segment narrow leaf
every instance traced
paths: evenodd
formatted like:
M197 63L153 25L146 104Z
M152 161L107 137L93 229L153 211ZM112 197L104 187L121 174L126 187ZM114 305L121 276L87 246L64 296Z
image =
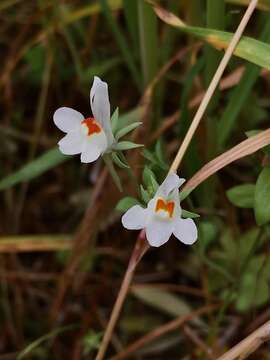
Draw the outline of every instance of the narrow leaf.
M220 31L212 29L197 27L190 26L185 23L179 18L156 4L154 4L154 9L158 17L166 23L184 32L191 34L208 43L214 47L219 50L223 50L227 48L233 36L232 33ZM239 57L246 60L265 68L270 69L270 59L269 55L270 51L270 45L261 41L256 40L252 38L243 36L235 49L234 54Z
M134 122L134 123L127 126L121 129L117 132L115 136L116 140L118 140L126 135L130 132L132 131L142 124L142 122Z
M185 218L199 218L200 216L199 214L192 212L182 209L182 217Z
M231 202L233 204L236 206L243 208L253 208L254 204L255 185L253 184L245 184L233 187L226 192L228 198Z
M121 199L116 206L116 209L119 211L124 212L126 211L133 206L137 205L141 205L139 201L135 198L131 197L128 196Z
M15 185L18 183L28 181L42 174L52 168L67 160L69 157L61 153L58 149L59 148L55 148L50 150L35 160L34 160L20 169L20 170L4 178L0 182L0 190L3 190Z
M269 222L270 220L270 168L266 166L262 171L259 176L256 183L255 194L254 206L255 214L256 221L258 225L263 225Z
M128 141L122 141L118 143L114 146L115 151L116 150L118 150L122 151L136 148L141 147L143 147L143 144L138 144Z
M128 169L131 167L129 165L124 163L119 157L118 154L113 152L112 154L112 158L115 164L119 167L125 169L123 168Z

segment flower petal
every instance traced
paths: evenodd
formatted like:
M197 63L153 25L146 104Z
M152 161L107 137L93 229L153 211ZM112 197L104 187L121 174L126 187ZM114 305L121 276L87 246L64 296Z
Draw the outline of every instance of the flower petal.
M108 91L108 86L106 82L103 82L100 78L95 76L94 81L92 87L90 91L90 102L93 115L96 121L99 122L102 127L103 128L108 139L109 146L114 142L114 138L112 132L110 118L110 105Z
M73 155L81 153L83 147L84 137L79 128L79 130L72 131L65 135L65 137L61 139L58 143L59 147L59 150L64 154L69 155Z
M177 238L182 242L187 245L192 245L197 239L198 235L197 228L195 222L191 219L184 219L178 218L174 223L174 228L173 233L175 236Z
M82 114L79 112L71 108L65 107L61 107L55 111L53 118L55 125L62 131L67 133L78 128L84 118Z
M147 209L145 209L138 205L136 205L132 207L122 216L122 223L125 228L131 230L135 230L142 229L145 227L147 219Z
M154 217L153 217L146 227L146 237L148 241L151 246L158 247L162 245L167 242L172 234L173 230L173 222L170 221L160 220Z
M166 198L172 190L177 189L185 182L185 179L181 178L175 173L169 173L157 191L156 195L161 196Z
M81 162L85 163L89 163L95 161L107 148L107 139L105 134L104 131L99 132L101 133L97 133L93 134L85 139L82 150L81 158Z

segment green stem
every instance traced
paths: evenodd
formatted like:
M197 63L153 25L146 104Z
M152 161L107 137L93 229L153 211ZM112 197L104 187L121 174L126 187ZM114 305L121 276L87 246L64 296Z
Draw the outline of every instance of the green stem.
M113 180L115 184L121 193L123 191L121 181L116 171L112 161L109 154L104 154L103 157L103 159Z

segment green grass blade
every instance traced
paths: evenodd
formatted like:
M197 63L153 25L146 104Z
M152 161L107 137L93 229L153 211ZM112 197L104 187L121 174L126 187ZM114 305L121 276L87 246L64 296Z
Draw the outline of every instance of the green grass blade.
M207 0L207 28L211 28L221 30L225 30L225 4L224 0ZM215 49L209 45L207 45L205 50L206 62L205 75L206 85L209 85L221 59L221 54Z
M269 11L270 11L270 0L259 0L257 6L257 8L262 10ZM232 4L239 5L248 6L250 2L250 0L227 0L225 1Z
M186 24L180 19L171 13L162 8L155 5L154 7L157 14L160 18L162 20L168 24L175 27L184 32L191 34L200 39L208 43L214 47L219 50L223 50L227 48L233 36L232 33L211 29L202 28L198 27L193 27ZM264 42L256 40L252 38L243 36L239 42L234 52L234 55L258 65L267 69L270 69L270 59L269 55L270 51L270 45Z
M141 62L142 66L144 81L144 86L146 86L153 78L156 74L158 67L158 54L157 50L158 48L157 27L157 19L153 11L152 7L148 4L141 0L137 0L138 8L139 26L140 42Z
M259 76L261 68L252 64L248 64L244 73L239 83L236 88L232 91L231 95L230 100L220 120L218 127L218 146L223 147L230 136L235 126L236 120L239 114L247 100L250 93L255 83ZM266 41L270 41L270 20L268 20L263 30L260 39Z
M123 0L123 7L127 26L132 39L133 45L134 50L135 48L136 56L139 52L139 44L138 23L138 10L137 1L135 0L132 1L128 0Z
M20 360L25 359L26 356L30 356L29 355L32 351L38 347L44 342L55 337L60 334L64 332L72 330L78 326L75 325L71 325L63 327L62 327L52 331L49 333L41 337L30 344L18 355L17 360Z
M11 187L19 183L23 182L28 181L38 176L67 160L69 157L62 154L58 149L59 148L55 148L50 150L44 154L23 167L18 171L6 177L0 181L0 191Z
M122 32L117 23L112 15L112 13L107 1L108 0L100 0L100 2L104 15L106 18L109 24L114 35L116 41L119 47L129 69L132 75L134 81L138 88L139 90L141 86L140 78L140 75L137 68L133 57L132 52Z

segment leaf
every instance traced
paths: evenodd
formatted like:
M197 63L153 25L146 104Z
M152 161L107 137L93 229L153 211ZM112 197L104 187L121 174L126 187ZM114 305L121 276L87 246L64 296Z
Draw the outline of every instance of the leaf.
M221 117L218 123L218 131L219 135L217 139L218 145L222 148L229 139L232 132L235 128L237 124L239 117L240 112L245 108L248 102L248 98L256 82L259 77L261 71L260 67L250 63L245 65L245 70L239 82L235 87L230 93L229 97L229 101L226 107L223 112ZM260 41L269 42L270 38L270 21L268 18L264 26L262 31L259 36ZM250 115L247 117L250 118Z
M152 188L154 193L155 192L156 192L159 186L158 181L157 183L155 175L153 172L148 166L145 166L143 172L143 179L144 185L148 188Z
M57 335L62 333L68 331L72 330L78 326L74 325L70 325L68 326L62 327L54 330L47 334L41 337L30 344L23 350L22 350L16 358L18 360L24 359L27 356L35 349L41 345L44 342L48 340L57 336Z
M233 36L232 33L220 31L212 29L197 27L190 26L185 23L179 18L156 4L153 4L154 9L158 17L166 23L172 26L177 28L182 31L193 35L203 40L219 50L222 50L227 48ZM258 65L267 69L270 69L270 60L269 56L270 50L270 45L266 43L259 41L249 37L242 36L236 48L235 47L234 55Z
M196 218L200 217L200 215L196 213L192 212L182 209L182 217L185 218Z
M141 144L137 144L130 141L121 141L114 145L114 149L117 150L123 151L126 150L134 149L139 147L143 147L145 145Z
M117 129L118 125L119 113L119 108L117 107L114 112L111 118L111 123L112 129L113 135Z
M259 226L263 225L269 222L270 220L270 168L266 166L262 171L259 176L256 183L255 192L254 208L256 221Z
M226 192L228 198L231 202L233 204L236 206L243 208L253 208L254 204L255 185L253 184L242 184L244 185L240 185L233 187Z
M130 168L130 166L122 161L119 157L117 153L113 152L112 151L111 155L114 162L118 167L128 169Z
M42 174L52 168L58 165L67 160L69 157L61 153L58 148L53 148L38 158L32 161L28 164L24 166L18 171L4 178L0 182L0 190L3 190L22 182L28 181Z
M134 123L127 126L121 129L116 133L115 138L117 140L118 140L126 135L130 132L132 131L142 124L142 122L134 122Z
M102 337L103 334L101 333L94 332L93 330L89 330L83 337L82 342L83 349L83 353L86 357L86 355L90 355L91 351L95 350L99 348Z
M257 6L255 6L259 9L267 11L270 11L270 0L259 0ZM227 0L225 1L232 4L239 5L248 6L250 2L250 0Z
M149 194L144 188L141 184L140 186L140 190L142 199L147 205L148 203L149 202L151 198Z
M176 316L185 315L191 312L191 309L189 305L179 297L176 296L166 291L152 286L144 285L132 286L132 294L136 296L136 297L152 307L162 311L172 316Z
M132 207L136 205L140 205L141 207L141 203L135 198L127 196L121 199L116 206L116 208L118 211L125 212Z

